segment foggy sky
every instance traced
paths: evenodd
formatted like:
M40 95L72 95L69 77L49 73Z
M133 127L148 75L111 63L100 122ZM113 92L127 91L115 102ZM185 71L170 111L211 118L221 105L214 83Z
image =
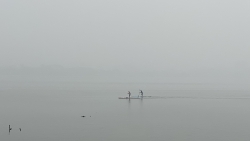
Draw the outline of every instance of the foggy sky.
M229 70L233 71L249 69L250 67L249 59L250 45L249 41L250 33L250 2L247 0L214 0L205 1L195 0L134 0L94 0L90 1L84 0L45 0L41 1L19 0L13 0L9 1L3 0L0 3L0 67L7 67L11 66L16 67L23 66L35 67L43 65L60 65L66 67L83 67L108 70L151 71L180 70L204 70L208 69Z

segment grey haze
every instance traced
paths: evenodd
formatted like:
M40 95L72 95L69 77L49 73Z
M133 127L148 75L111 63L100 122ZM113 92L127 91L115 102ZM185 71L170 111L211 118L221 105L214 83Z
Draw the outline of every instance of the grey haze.
M70 70L86 68L87 70L92 69L98 71L125 72L149 75L172 76L188 76L191 82L193 77L215 79L211 82L216 82L219 76L225 82L229 81L248 82L250 67L249 58L250 16L249 12L250 2L246 0L213 0L207 1L191 0L187 1L183 0L157 0L153 1L149 0L108 0L104 1L98 0L89 1L85 0L45 0L41 1L17 0L7 1L1 0L0 5L0 65L2 74L10 69L14 72L17 70L24 70L28 68L32 71L37 69L43 72L44 68L52 67L61 70L65 69Z

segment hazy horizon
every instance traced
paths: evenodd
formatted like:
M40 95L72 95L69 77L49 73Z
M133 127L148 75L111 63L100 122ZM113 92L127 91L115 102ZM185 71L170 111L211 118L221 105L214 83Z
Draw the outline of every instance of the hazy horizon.
M137 0L117 1L112 0L104 1L82 1L78 0L68 1L64 0L36 1L22 1L14 0L12 1L2 1L0 4L1 11L0 28L1 31L0 36L0 74L56 74L74 74L85 75L89 74L114 75L124 76L131 75L140 75L143 77L157 77L161 80L161 76L169 82L207 82L233 82L250 83L250 70L249 43L250 31L249 8L250 2L246 0L238 1L230 0L214 1L200 1L196 0L186 1L182 0L178 1L148 1Z

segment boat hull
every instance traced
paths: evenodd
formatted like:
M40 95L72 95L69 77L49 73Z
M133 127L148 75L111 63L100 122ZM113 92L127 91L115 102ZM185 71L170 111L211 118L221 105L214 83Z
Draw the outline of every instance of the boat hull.
M131 98L127 97L118 97L118 99L142 99L139 97L129 97Z

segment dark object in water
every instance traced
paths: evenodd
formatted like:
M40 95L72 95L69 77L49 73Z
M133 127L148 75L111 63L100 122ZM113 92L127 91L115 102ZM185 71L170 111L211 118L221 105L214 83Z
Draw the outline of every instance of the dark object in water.
M12 127L11 129L9 124L9 134L10 132L12 129Z
M18 129L21 131L21 128Z
M86 116L82 116L80 117L84 117Z

